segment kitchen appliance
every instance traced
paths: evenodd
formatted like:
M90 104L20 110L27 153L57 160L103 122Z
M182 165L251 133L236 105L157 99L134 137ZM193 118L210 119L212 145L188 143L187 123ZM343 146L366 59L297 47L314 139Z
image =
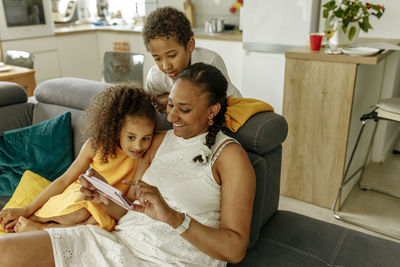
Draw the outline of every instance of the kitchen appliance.
M0 0L0 40L10 40L53 35L54 33L54 27L51 15L51 7L50 0L34 0L36 1L28 0Z
M56 23L68 23L73 22L78 20L78 4L77 0L52 0L52 13L53 21Z
M245 1L241 9L241 26L243 30L243 47L245 51L243 57L243 61L242 94L246 97L256 98L267 102L273 106L276 113L282 114L284 82L285 51L308 43L310 32L318 32L320 7L322 1L318 0L252 0L250 1Z

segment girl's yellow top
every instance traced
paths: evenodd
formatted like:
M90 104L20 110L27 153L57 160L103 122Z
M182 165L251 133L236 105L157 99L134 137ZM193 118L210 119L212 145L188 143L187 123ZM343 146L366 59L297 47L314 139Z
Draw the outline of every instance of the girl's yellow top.
M100 204L88 201L82 199L80 190L81 184L79 179L67 187L64 192L49 199L40 209L35 212L36 216L44 218L50 218L69 214L83 208L86 208L96 220L99 226L107 231L111 231L115 225L115 220L103 211ZM122 180L133 180L137 166L137 160L130 157L118 147L117 149L115 158L109 158L108 164L100 164L100 153L98 152L89 166L99 172L107 181L107 182L120 190L125 194L130 186L122 184Z

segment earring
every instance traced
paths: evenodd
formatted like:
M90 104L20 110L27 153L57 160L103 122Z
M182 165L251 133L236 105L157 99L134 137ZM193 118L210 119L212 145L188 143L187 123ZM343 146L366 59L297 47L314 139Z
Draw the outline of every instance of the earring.
M215 123L214 122L212 118L208 120L208 125L211 126Z

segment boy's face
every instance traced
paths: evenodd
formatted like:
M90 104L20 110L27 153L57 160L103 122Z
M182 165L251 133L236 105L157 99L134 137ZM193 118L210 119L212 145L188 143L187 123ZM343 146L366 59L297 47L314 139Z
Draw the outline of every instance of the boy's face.
M123 151L130 157L134 159L137 159L143 156L151 144L155 125L152 121L147 118L134 116L127 116L121 130L120 139L120 145Z
M186 48L182 45L177 42L175 38L158 37L149 41L148 48L160 70L169 76L171 79L176 80L177 76L189 65L191 54L195 46L194 38L191 38Z

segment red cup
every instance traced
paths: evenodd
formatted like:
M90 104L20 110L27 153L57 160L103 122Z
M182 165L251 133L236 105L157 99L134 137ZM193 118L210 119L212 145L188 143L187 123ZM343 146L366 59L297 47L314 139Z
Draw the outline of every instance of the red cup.
M320 50L321 46L322 38L323 37L322 34L316 33L311 33L310 36L310 49L313 50Z

